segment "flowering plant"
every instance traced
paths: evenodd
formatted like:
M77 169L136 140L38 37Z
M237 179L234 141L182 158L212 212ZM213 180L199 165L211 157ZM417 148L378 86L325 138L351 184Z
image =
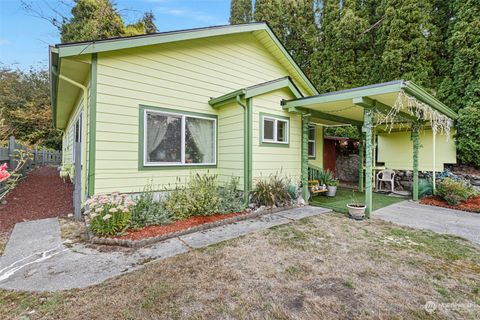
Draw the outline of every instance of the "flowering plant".
M5 181L10 177L10 173L7 171L7 167L8 167L6 163L2 165L0 165L0 182L4 182Z
M131 208L135 203L126 195L115 192L110 195L96 195L87 200L86 204L88 209L83 213L91 219L90 228L96 234L102 236L116 234L124 230L128 227L131 220Z

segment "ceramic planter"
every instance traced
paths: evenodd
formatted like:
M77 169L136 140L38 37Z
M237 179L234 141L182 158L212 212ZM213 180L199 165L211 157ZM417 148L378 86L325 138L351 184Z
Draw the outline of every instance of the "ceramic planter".
M328 192L327 190L326 196L333 197L336 195L337 187L338 186L327 186Z
M347 206L349 213L350 217L357 220L361 220L364 218L365 214L366 207L365 205L361 205L347 204Z

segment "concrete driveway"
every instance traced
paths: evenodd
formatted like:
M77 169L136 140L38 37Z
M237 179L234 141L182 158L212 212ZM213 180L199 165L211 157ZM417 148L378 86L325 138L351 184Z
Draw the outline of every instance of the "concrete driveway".
M375 211L372 215L373 218L378 218L402 225L420 229L425 229L437 232L458 236L469 240L480 245L480 214L461 211L438 207L419 204L411 201L404 201L399 203L391 205Z

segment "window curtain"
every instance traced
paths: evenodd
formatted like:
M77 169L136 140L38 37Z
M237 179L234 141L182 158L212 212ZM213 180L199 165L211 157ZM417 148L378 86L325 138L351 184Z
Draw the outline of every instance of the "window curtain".
M187 126L194 141L199 150L203 154L203 159L202 163L214 163L214 154L213 150L214 140L214 122L210 120L190 118L187 118Z
M147 158L150 162L150 154L160 145L164 138L167 131L167 117L163 116L158 116L148 115L147 122Z

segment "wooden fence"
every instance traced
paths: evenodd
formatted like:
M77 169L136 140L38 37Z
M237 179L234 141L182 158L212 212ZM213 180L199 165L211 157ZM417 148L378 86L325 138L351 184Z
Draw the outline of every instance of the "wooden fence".
M43 149L31 149L17 142L13 136L9 138L7 146L3 147L0 147L0 165L6 163L8 164L8 168L12 170L16 168L18 159L18 150L23 150L27 151L31 153L31 157L23 167L20 173L25 176L28 171L35 167L49 165L60 165L62 161L62 153L58 151ZM0 185L0 192L3 190L4 186L1 182Z

